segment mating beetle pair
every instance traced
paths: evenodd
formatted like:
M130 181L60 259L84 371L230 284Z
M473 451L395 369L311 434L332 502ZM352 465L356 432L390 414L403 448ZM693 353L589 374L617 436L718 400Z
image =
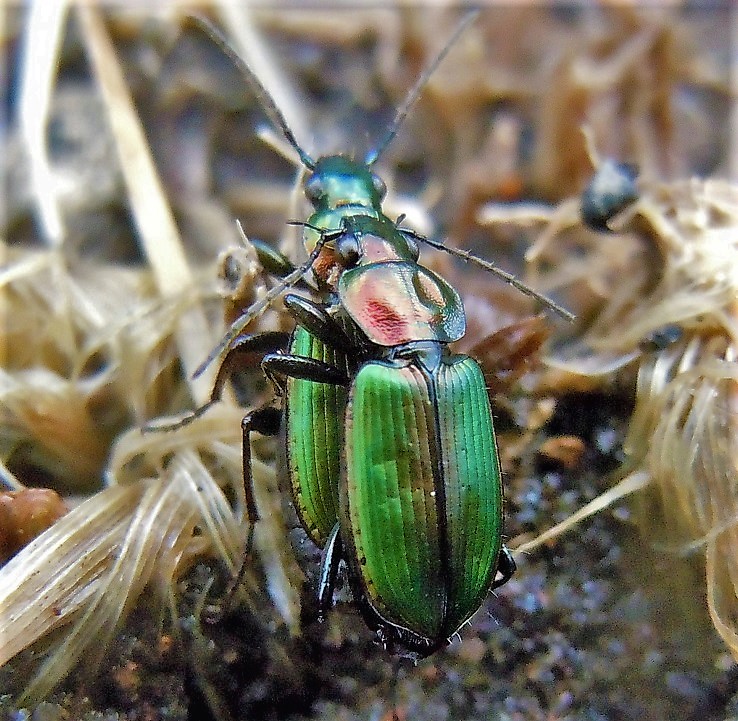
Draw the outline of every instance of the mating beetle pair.
M209 404L218 399L234 358L244 353L263 352L262 368L284 398L282 410L269 406L251 412L243 420L243 459L248 513L253 525L258 518L251 488L250 433L284 434L287 470L297 513L306 532L323 551L318 594L319 613L330 609L340 561L346 561L352 594L365 619L386 648L422 657L440 648L479 607L489 590L507 582L515 570L514 560L502 543L502 487L490 405L482 372L474 359L452 353L447 345L465 335L464 307L458 293L441 277L418 263L420 242L472 259L520 288L522 284L490 264L427 239L389 219L382 211L385 184L369 168L395 135L426 79L471 18L467 18L409 95L380 147L363 163L338 154L314 160L299 146L281 113L254 74L209 23L199 23L236 63L309 172L303 188L315 211L303 225L308 260L298 268L260 244L256 247L265 265L282 268L282 280L260 301L243 313L205 363L225 351ZM272 300L299 281L311 288L313 298L286 293L284 303L298 325L290 337L281 333L243 334L245 328ZM311 271L315 283L305 281Z

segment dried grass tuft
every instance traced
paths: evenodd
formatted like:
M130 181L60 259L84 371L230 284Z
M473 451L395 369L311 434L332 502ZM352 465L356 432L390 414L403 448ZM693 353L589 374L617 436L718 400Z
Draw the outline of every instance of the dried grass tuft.
M2 481L12 488L23 487L10 469L16 468L85 499L0 569L0 664L31 648L22 699L29 704L43 699L82 660L92 670L147 585L162 599L168 597L175 580L202 554L220 558L232 573L239 565L246 532L240 446L240 419L243 413L228 396L204 418L170 433L142 433L140 426L152 417L191 406L210 392L208 373L191 383L192 372L210 348L214 337L206 320L205 302L217 296L217 268L214 262L196 276L190 269L169 204L99 11L88 6L75 8L108 113L132 214L149 266L130 266L78 258L64 234L58 239L45 228L51 249L8 248L8 264L0 270L0 289L6 322L0 326L0 345L6 354L0 376L0 442L4 456ZM255 543L269 576L268 589L285 623L294 633L300 620L297 587L302 577L293 558L279 504L274 468L254 458L256 499L267 518L258 526ZM26 96L39 90L26 84L22 89Z
M590 237L589 256L572 263L561 248L560 227L543 231L531 256L555 261L555 278L548 277L548 284L595 287L606 297L580 339L567 347L565 354L548 360L557 371L609 381L613 372L635 363L637 370L635 406L624 448L628 457L621 482L577 514L518 549L528 551L566 531L587 516L647 484L658 501L648 494L641 502L641 518L646 536L684 553L704 552L708 606L713 624L738 660L738 406L738 186L725 181L692 181L646 185L640 201L617 222L620 235ZM663 328L676 328L678 339L661 349L653 342ZM564 210L577 201L563 201Z

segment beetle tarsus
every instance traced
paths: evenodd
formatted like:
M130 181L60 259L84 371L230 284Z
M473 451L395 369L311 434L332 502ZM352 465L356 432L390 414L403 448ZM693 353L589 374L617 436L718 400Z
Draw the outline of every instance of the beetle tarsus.
M145 434L155 432L170 432L188 425L201 416L213 405L220 399L211 397L205 404L189 412L177 421L168 423L148 422L141 427L141 432Z
M238 572L233 576L223 597L218 612L211 615L207 620L213 624L219 622L228 612L232 606L233 600L236 595L245 575L252 549L255 529L255 522L251 522L249 528L247 539Z
M343 551L343 547L340 534L340 524L336 523L330 535L322 552L317 598L318 609L317 614L317 621L322 622L333 605L333 596L335 589L339 565Z
M503 545L500 552L497 571L502 575L500 579L494 581L491 588L494 590L500 587L509 581L516 571L517 567L516 563L509 549L504 545Z

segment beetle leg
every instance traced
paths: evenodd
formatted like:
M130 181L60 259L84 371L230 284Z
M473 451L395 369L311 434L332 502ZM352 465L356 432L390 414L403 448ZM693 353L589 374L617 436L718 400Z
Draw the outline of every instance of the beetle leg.
M340 535L340 524L336 523L328 538L322 553L317 596L318 610L318 620L322 622L333 604L333 595L335 588L339 564L343 553L343 546Z
M251 432L257 432L268 437L279 434L282 418L281 410L272 406L264 406L246 415L242 421L242 457L245 499L247 516L250 524L244 557L240 568L226 594L226 606L241 583L246 567L246 560L250 552L253 541L255 524L259 519L258 509L255 503L251 462ZM338 385L348 385L350 381L345 372L329 364L307 357L278 353L267 353L262 360L262 368L265 374L278 390L284 390L284 378L289 377ZM325 574L327 599L321 602L321 609L328 607L335 584L336 571L342 548L337 524L329 544L335 559L329 559L326 572L321 571L321 583ZM218 374L220 380L218 393L224 384L227 374L220 372L228 359L224 359ZM253 351L257 341L245 338L243 345ZM238 340L229 352L242 347Z
M239 360L250 353L268 353L287 346L289 342L289 334L275 331L271 331L257 334L240 336L236 338L223 359L216 375L209 401L203 406L193 411L193 418L201 415L207 407L219 401L226 382L236 369Z
M174 423L166 425L147 425L142 428L143 432L156 431L171 431L188 424L205 413L209 408L220 400L225 384L234 371L237 361L250 353L264 353L271 352L288 345L289 341L289 334L281 332L264 332L264 333L244 335L236 338L223 359L217 373L209 399L205 403Z
M218 370L211 395L211 402L219 400L226 381L234 371L234 366L238 360L251 353L269 353L285 347L289 344L289 333L270 331L257 334L239 336L235 340L224 357Z
M251 464L251 456L250 435L252 431L268 436L278 435L281 424L281 411L277 408L270 406L264 406L246 415L242 420L242 468L246 511L249 522L249 527L247 539L241 563L238 571L231 581L225 593L222 607L228 608L243 579L247 566L247 561L253 544L255 525L259 518L258 509L255 502Z
M345 331L325 309L323 305L314 302L304 297L293 294L286 294L283 299L284 304L290 314L295 318L296 322L329 347L344 350L351 348L354 344Z
M503 545L500 552L497 570L503 575L500 579L494 581L491 588L493 590L503 585L509 581L515 572L517 567L513 557L509 549L504 545Z
M294 264L283 254L270 246L269 244L257 239L251 238L250 242L256 252L258 260L263 268L268 274L281 278L285 277L295 270Z
M334 385L342 385L346 386L350 384L350 379L345 372L334 366L316 359L303 356L279 353L268 353L262 360L262 369L267 378L272 382L280 396L285 392L283 380L286 377Z
M252 527L259 519L258 511L255 503L253 489L253 480L251 466L251 455L250 434L254 431L266 436L274 436L278 434L281 426L281 410L272 406L267 406L258 409L246 415L242 421L242 457L245 498L247 515ZM247 548L247 553L251 549Z

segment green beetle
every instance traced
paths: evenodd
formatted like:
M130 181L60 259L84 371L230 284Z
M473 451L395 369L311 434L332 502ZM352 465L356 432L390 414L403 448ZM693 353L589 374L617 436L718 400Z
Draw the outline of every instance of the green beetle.
M447 345L465 335L465 318L460 295L438 275L418 264L415 237L383 217L352 215L342 217L340 230L322 234L319 243L331 237L328 257L322 259L323 285L337 296L321 305L289 294L285 301L298 322L286 352L267 353L261 362L266 374L283 388L283 413L271 406L256 410L244 418L244 453L250 445L249 432L275 433L284 428L287 469L297 513L307 533L324 551L318 597L321 616L330 608L340 560L345 559L353 595L365 619L387 648L423 657L438 649L479 607L489 590L509 580L516 566L502 543L502 487L489 400L482 372L474 359L450 353ZM241 336L231 348L231 354L245 343L250 351L257 336ZM244 467L246 482L250 485L250 468Z
M333 558L326 553L325 566L334 565L341 554L347 559L352 592L369 626L376 630L385 646L406 649L421 657L438 649L479 607L490 589L506 582L515 570L514 560L502 544L502 485L489 400L481 369L470 357L450 353L447 344L463 336L465 329L463 306L455 291L424 267L398 263L368 265L358 279L351 270L340 278L342 306L371 341L383 349L378 358L365 362L352 380L346 411L339 493L340 534ZM392 296L393 283L406 292ZM357 292L356 280L362 280L365 286ZM502 578L494 581L498 569Z
M242 423L244 477L251 535L258 516L251 487L250 433L284 434L288 476L297 513L308 535L323 551L318 596L319 616L330 608L341 559L346 561L352 594L366 621L386 648L422 658L440 648L480 606L488 591L508 581L515 569L513 558L502 543L502 484L489 401L481 369L470 357L452 354L447 346L465 335L465 313L458 293L438 275L418 263L420 242L471 260L566 315L561 308L486 261L427 239L389 219L381 210L386 186L370 167L397 132L423 83L472 17L467 17L407 98L379 148L362 163L340 154L313 160L297 142L278 108L251 70L207 21L200 24L241 70L309 172L303 188L315 211L303 226L308 260L297 268L263 244L256 244L263 266L277 270L283 279L259 301L244 311L201 367L225 352L209 402L190 417L198 415L219 398L235 357L243 353L263 352L262 368L284 400L282 410L270 405L247 414ZM280 333L243 334L245 327L285 290L302 283L314 297L286 294L283 301L298 325L290 337ZM310 272L315 284L305 281Z
M511 577L515 567L512 558L502 546L502 488L490 408L481 371L472 358L451 355L438 344L429 343L400 351L392 361L374 361L363 366L352 383L346 417L346 458L340 481L340 526L353 594L368 624L378 632L385 646L406 648L422 657L438 649L480 606L490 589L503 584ZM503 577L493 581L498 565Z
M319 240L329 253L318 263L326 292L323 305L291 294L284 299L298 322L286 352L266 353L261 366L284 394L283 412L271 406L251 412L244 420L244 459L248 457L250 431L274 434L284 429L288 474L297 513L307 533L324 552L318 596L321 616L330 608L340 561L345 559L353 595L365 619L387 648L421 657L438 649L479 607L489 590L509 580L516 566L502 543L502 487L489 400L482 372L474 359L450 353L447 345L465 335L465 318L460 295L438 275L417 263L416 237L382 216L350 215L342 217L340 230L323 233ZM240 336L228 351L251 350L261 336ZM250 468L245 460L245 482L250 486Z

